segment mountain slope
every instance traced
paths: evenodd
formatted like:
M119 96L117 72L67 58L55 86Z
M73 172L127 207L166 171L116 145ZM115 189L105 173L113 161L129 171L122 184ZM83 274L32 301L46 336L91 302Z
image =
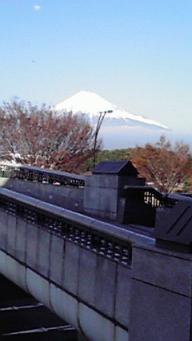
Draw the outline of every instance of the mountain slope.
M106 121L110 124L113 125L119 122L119 124L124 125L134 125L132 124L141 125L149 125L157 128L164 129L168 129L168 127L156 121L139 115L135 115L130 113L126 110L122 109L106 100L100 96L92 92L86 91L81 91L76 94L60 103L55 106L55 111L60 112L65 111L63 112L83 113L89 116L89 118L95 121L101 112L105 112L106 110L105 123Z

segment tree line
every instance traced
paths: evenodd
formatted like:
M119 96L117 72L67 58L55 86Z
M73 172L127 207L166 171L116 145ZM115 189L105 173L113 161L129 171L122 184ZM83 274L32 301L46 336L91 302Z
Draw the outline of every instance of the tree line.
M40 107L32 105L30 102L21 102L15 101L11 103L4 103L0 108L0 157L1 161L6 160L19 162L25 164L77 173L82 173L92 168L96 161L97 163L103 160L131 160L138 170L141 176L145 177L148 183L151 184L161 191L165 192L178 191L192 191L192 158L189 146L181 142L173 144L163 136L154 144L147 144L141 147L111 150L102 150L102 141L98 138L100 126L95 128L91 126L89 122L84 115L75 115L71 113L66 113L58 114L51 108L44 105Z
M175 191L188 192L192 192L192 157L189 145L182 142L177 142L173 145L165 136L161 136L159 140L155 144L148 143L142 147L138 146L134 148L111 150L105 150L98 152L98 160L100 161L104 160L127 159L131 160L138 170L140 175L146 178L147 183L152 185L162 192L170 192Z

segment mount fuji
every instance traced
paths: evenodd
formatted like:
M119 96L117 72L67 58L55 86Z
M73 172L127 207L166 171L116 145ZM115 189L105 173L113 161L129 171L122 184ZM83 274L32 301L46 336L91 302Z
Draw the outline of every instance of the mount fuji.
M128 112L128 111L113 104L108 101L95 93L87 91L81 91L69 98L57 104L54 109L59 113L64 112L71 112L75 114L81 113L85 114L89 118L91 122L96 123L97 119L101 113L106 113L104 123L105 126L120 126L146 126L163 130L167 130L168 128L167 126L161 123L151 119L138 115L133 114Z

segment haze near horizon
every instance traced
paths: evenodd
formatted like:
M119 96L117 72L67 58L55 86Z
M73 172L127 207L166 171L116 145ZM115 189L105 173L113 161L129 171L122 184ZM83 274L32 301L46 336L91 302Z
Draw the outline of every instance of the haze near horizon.
M192 5L191 1L170 0L158 2L147 0L134 2L127 0L108 0L102 1L70 0L70 2L45 0L34 1L30 0L0 0L0 27L2 36L0 41L1 57L0 69L1 73L0 101L10 101L14 96L37 103L44 103L55 105L70 96L81 90L87 90L97 93L111 102L130 111L130 113L143 116L169 127L171 139L180 139L192 144L191 130L192 122L192 117L191 113L192 103L191 91L192 87L192 69L191 65L192 51L191 39L192 31ZM150 139L152 132L144 130L131 128L124 133L131 139L131 144L135 138L138 142L143 137ZM105 139L109 132L105 131ZM123 136L121 131L119 139Z

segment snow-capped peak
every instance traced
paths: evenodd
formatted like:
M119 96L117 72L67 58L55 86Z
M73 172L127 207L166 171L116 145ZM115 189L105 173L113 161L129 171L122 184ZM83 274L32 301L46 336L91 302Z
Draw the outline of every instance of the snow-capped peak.
M68 112L71 111L75 113L80 112L88 114L96 115L100 112L112 110L114 110L114 105L113 105L109 102L95 93L88 91L81 91L76 94L62 102L56 105L55 109L58 111L64 110Z
M121 120L125 121L125 124L129 124L130 120L139 122L144 124L151 125L165 129L169 129L165 125L148 118L142 116L129 113L127 110L118 107L95 93L88 91L81 91L76 94L62 102L61 102L55 106L55 110L59 112L63 111L65 112L82 113L86 114L91 118L99 116L100 113L106 112L106 118L110 119Z

